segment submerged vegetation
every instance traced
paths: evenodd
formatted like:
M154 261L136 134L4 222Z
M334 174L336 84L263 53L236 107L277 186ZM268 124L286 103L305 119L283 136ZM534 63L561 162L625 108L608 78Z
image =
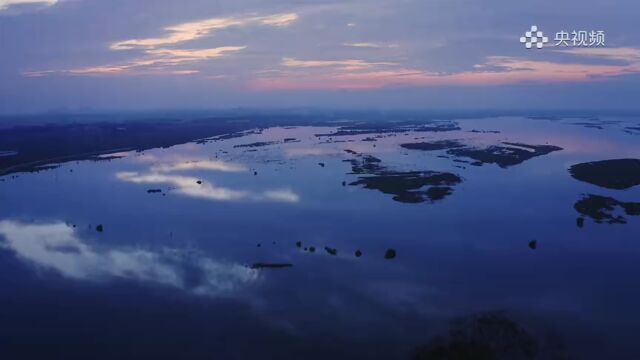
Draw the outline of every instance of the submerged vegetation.
M613 160L606 160L583 163L572 165L569 170L570 174L576 179L582 181L605 188L621 190L630 188L640 184L640 159L615 159Z
M561 147L550 145L531 145L520 143L503 142L503 145L494 145L483 148L477 148L467 147L451 149L446 153L457 156L470 158L485 164L497 164L499 167L504 168L520 164L535 157L546 155L552 152L562 150Z
M627 219L622 215L625 214L631 216L640 216L640 202L623 202L611 197L602 196L598 195L588 194L574 204L574 208L581 214L592 219L597 223L620 224L627 224ZM584 225L584 220L578 220L577 226L581 227Z

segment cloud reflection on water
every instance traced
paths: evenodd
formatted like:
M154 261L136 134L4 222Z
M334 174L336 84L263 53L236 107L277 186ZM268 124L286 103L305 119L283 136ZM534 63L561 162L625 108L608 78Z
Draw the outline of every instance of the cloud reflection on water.
M174 175L169 175L157 173L149 173L143 174L135 172L119 172L115 175L120 180L133 183L152 184L170 184L176 187L176 191L181 194L189 196L221 201L236 200L248 197L249 193L245 191L238 191L216 186L210 183L204 182L198 185L198 178L186 176Z
M261 193L257 193L241 190L235 190L219 186L214 184L194 177L153 173L121 172L117 172L116 177L123 181L142 184L170 184L175 187L175 191L180 194L192 197L218 201L252 200L257 201L269 201L293 203L299 202L299 196L289 189L274 189L265 191Z
M199 255L190 254L181 250L164 249L160 252L132 248L112 249L99 249L80 238L74 229L61 222L45 223L26 223L10 220L2 220L0 224L0 236L4 237L4 241L0 241L0 247L15 252L19 258L41 267L54 270L66 277L81 280L106 280L117 278L158 284L177 288L200 295L215 296L227 294L258 279L258 273L254 270L238 264L224 263Z
M188 161L170 164L161 164L152 166L150 171L157 172L169 172L187 170L207 170L227 172L240 172L247 171L247 169L244 165L216 160L200 160L196 161Z
M216 185L212 182L192 176L184 175L176 175L171 173L193 170L216 171L231 173L245 172L249 169L242 164L216 160L206 160L202 159L165 162L152 155L144 160L158 162L149 168L149 172L122 171L116 173L116 178L122 181L139 184L168 184L173 187L175 192L187 196L216 201L237 201L241 200L295 203L299 202L300 197L290 189L284 188L269 189L259 192L233 189Z

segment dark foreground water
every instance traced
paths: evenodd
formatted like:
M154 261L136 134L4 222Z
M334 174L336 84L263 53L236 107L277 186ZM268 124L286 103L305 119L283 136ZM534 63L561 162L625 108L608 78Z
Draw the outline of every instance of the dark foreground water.
M583 162L640 158L640 126L632 119L556 119L488 118L430 122L426 125L338 123L313 126L275 126L164 148L117 153L59 164L37 172L13 173L0 177L0 358L7 359L466 359L640 359L640 186L636 186L634 163L621 163L630 175L595 169L610 177L627 176L622 186L571 177L570 167ZM0 146L0 157L17 156L17 150Z

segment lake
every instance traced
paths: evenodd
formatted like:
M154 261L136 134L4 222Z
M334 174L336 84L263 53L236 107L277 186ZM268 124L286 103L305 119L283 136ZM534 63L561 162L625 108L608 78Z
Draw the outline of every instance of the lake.
M640 128L635 118L530 118L513 116L402 122L342 119L306 124L272 121L264 127L257 121L231 132L137 150L127 148L41 162L26 171L11 171L0 177L0 337L2 358L97 359L101 358L284 359L441 359L440 355L471 351L509 359L628 359L640 353L636 339L640 329L640 261L640 192L633 160L640 157ZM616 159L632 160L621 164L625 174L604 168L582 176L574 165ZM24 154L25 150L0 145L2 160ZM605 182L591 179L604 174Z

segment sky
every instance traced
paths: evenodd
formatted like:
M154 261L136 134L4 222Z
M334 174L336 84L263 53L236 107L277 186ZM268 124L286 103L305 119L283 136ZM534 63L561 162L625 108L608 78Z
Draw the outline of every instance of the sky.
M640 33L637 26L640 4L637 0L579 0L526 2L509 0L207 0L0 0L0 113L46 112L59 110L166 109L257 107L281 108L286 107L486 109L640 109L637 98L640 88ZM556 33L564 31L571 35L572 30L603 33L599 43L592 37L585 43L556 45ZM527 49L520 39L534 25L549 39L542 49Z

